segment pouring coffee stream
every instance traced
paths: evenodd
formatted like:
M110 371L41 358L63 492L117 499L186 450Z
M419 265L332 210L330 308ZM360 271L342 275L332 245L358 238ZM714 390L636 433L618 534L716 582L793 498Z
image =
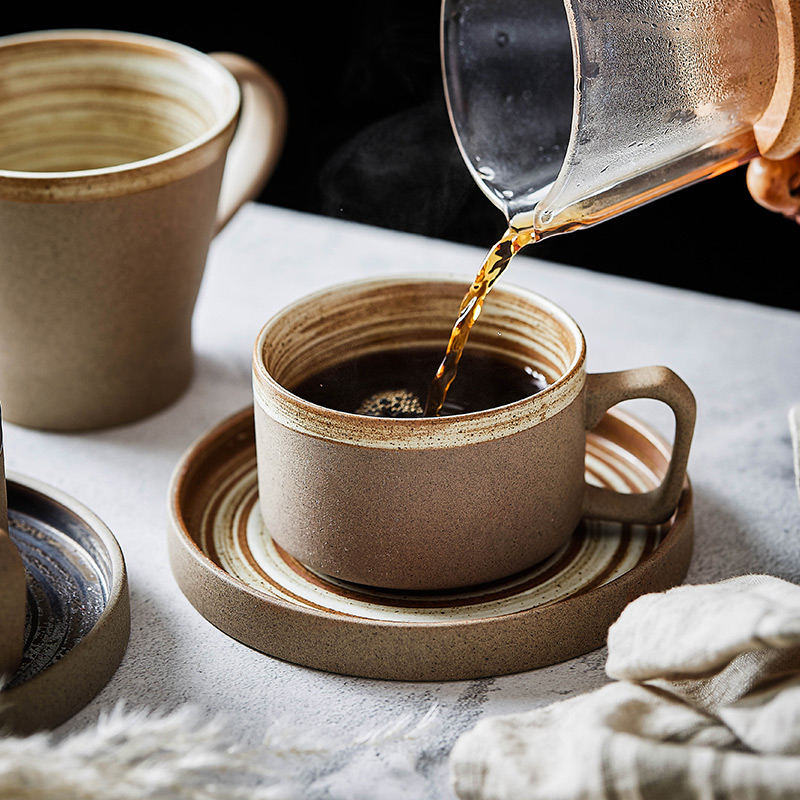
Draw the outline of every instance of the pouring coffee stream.
M457 317L449 338L444 357L430 386L424 410L424 416L438 416L444 403L447 392L455 377L460 359L471 329L480 315L485 300L493 285L504 271L516 253L538 238L534 229L529 227L518 229L509 224L509 228L487 255L474 281L462 300Z
M532 227L517 228L512 223L486 256L474 280L462 300L445 349L444 355L429 386L424 406L421 397L405 388L394 390L381 390L369 395L355 411L370 416L411 417L435 417L441 415L451 385L455 378L472 327L477 322L488 294L497 280L503 273L515 255L524 247L540 238ZM531 391L538 391L541 387L533 381L530 385ZM536 378L542 378L540 374L536 372Z

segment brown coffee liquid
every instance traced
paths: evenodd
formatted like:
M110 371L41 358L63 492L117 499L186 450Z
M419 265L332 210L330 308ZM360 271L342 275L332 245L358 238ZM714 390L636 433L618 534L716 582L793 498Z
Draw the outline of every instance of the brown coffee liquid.
M424 416L437 416L442 414L448 393L456 375L470 331L480 315L486 297L497 279L503 272L515 254L525 246L537 240L538 236L532 227L518 229L510 226L485 259L473 283L463 299L442 360L437 369L428 391L424 412ZM472 387L477 391L479 387Z
M423 403L430 385L430 378L441 359L441 348L413 346L405 348L380 351L353 358L319 372L292 389L295 394L318 405L349 413L388 417L422 417L424 410ZM468 413L506 405L541 391L546 385L545 378L532 367L524 367L478 349L467 349L461 353L458 382L452 386L439 411L442 416Z

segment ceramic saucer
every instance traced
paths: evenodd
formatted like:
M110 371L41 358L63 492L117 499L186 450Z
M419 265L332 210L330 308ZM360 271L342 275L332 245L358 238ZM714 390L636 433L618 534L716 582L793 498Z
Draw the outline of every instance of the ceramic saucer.
M252 409L246 409L220 424L188 449L173 473L169 499L169 550L174 577L187 598L207 620L234 638L261 652L305 666L344 674L387 679L414 680L464 679L523 671L567 659L604 645L607 629L628 602L644 592L664 590L681 582L688 568L693 542L692 492L687 480L677 511L670 522L659 527L582 521L570 541L547 561L502 581L456 591L403 593L345 583L307 569L278 547L264 530L259 513ZM630 416L615 411L587 436L586 478L596 484L630 492L647 491L659 483L669 459L669 448L657 434Z
M0 695L0 727L20 734L57 726L86 705L103 688L117 668L126 650L130 628L129 598L124 558L112 533L92 512L70 497L42 483L11 474L7 483L10 536L22 556L27 578L27 603L24 654L20 667Z

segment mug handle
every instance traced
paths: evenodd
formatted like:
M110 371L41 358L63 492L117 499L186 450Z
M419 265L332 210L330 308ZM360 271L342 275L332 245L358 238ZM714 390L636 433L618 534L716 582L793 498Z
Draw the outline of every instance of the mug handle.
M680 377L667 367L651 366L610 373L591 374L587 376L587 394L585 418L585 428L590 431L598 424L608 409L625 400L644 398L656 399L670 406L675 418L675 432L671 458L662 483L651 491L635 494L626 494L588 484L585 491L583 515L588 518L646 524L656 524L666 521L672 514L677 506L683 486L696 417L696 401L690 389Z
M240 86L242 97L242 108L236 130L228 152L218 207L215 234L222 230L242 205L258 195L275 168L285 140L287 124L287 104L282 90L274 78L256 63L241 55L225 52L216 52L209 55L233 74Z

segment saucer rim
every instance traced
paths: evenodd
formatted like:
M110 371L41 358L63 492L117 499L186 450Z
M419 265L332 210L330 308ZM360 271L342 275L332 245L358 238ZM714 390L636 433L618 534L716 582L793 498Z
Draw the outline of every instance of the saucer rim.
M548 604L499 616L453 620L395 621L357 617L298 604L263 592L225 571L205 554L184 524L179 494L183 484L210 448L241 436L254 417L250 405L220 422L192 443L174 468L169 487L167 543L172 574L185 597L206 620L234 639L266 655L306 667L357 677L414 681L462 680L520 672L557 663L589 652L605 644L607 631L627 603L642 594L670 589L684 580L692 554L694 537L692 488L688 476L676 512L660 545L629 570L610 582ZM607 414L667 454L670 448L659 434L627 412L615 409Z

